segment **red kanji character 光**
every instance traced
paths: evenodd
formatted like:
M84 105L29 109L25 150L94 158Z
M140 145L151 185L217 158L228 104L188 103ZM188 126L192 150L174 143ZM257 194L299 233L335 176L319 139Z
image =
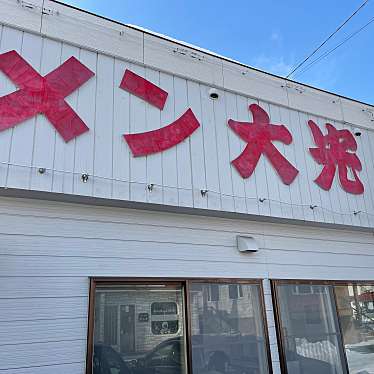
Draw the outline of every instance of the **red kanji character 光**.
M362 166L358 156L354 153L348 152L349 150L355 152L357 149L357 144L352 134L349 130L337 130L332 124L326 123L327 135L323 135L319 127L310 119L308 123L313 135L315 143L318 148L309 148L310 153L317 163L324 166L319 176L315 179L315 183L325 190L330 190L335 175L336 167L338 168L339 179L342 187L346 192L354 194L362 194L364 191L364 187L356 172L362 170ZM355 180L348 179L348 168L351 170Z
M0 70L12 80L19 88L17 91L0 98L0 131L10 128L40 113L44 114L63 138L66 142L87 131L88 127L66 102L64 98L69 95L93 76L95 74L73 57L69 59L56 69L43 77L37 72L15 51L11 51L0 55Z
M248 107L253 116L253 122L239 122L231 119L227 122L231 129L239 135L247 144L244 150L232 163L243 178L247 178L251 176L255 169L261 155L264 154L273 166L277 172L284 184L290 185L298 174L298 170L282 155L272 143L274 141L281 141L288 146L292 141L292 136L288 130L284 125L280 125L270 124L270 120L268 115L258 104L253 104Z

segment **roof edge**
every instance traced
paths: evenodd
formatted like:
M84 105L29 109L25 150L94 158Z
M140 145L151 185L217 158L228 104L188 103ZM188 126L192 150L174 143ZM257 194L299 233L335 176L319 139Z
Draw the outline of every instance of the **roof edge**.
M216 53L201 47L182 41L175 39L136 25L129 24L106 17L72 5L56 0L49 0L52 2L90 15L104 20L110 22L138 31L140 31L146 34L186 47L213 57L219 58L227 62L230 62L242 67L253 70L260 73L294 84L306 87L347 100L370 107L374 109L374 102L373 104L366 102L330 91L314 86L274 74L267 71L256 68L236 60Z

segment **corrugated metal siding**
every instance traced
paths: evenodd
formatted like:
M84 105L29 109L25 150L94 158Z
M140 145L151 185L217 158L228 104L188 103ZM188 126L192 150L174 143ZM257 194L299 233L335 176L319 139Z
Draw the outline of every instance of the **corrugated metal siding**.
M262 223L197 216L51 202L45 201L8 198L0 198L0 371L13 374L26 373L40 374L49 372L84 374L87 327L88 285L90 276L193 277L290 278L319 279L374 279L374 236L370 233ZM274 365L280 373L269 283L265 280L264 285L266 306ZM251 254L240 254L236 248L236 234L253 235L259 243L260 252Z
M311 157L307 148L316 146L307 125L307 119L314 119L325 133L324 124L329 120L339 129L352 128L341 121L332 121L317 115L329 115L326 105L329 100L322 93L312 94L319 98L312 100L310 92L300 94L295 103L287 103L297 109L300 101L311 103L310 114L270 103L272 99L263 94L259 100L219 88L220 97L216 102L208 98L209 86L204 84L65 43L0 25L0 53L15 49L43 75L54 69L71 56L75 56L97 75L66 99L91 130L66 144L45 117L40 115L0 134L0 186L126 200L254 214L321 222L374 227L374 131L363 129L358 142L358 153L363 165L363 171L359 173L366 189L363 195L352 195L343 191L336 176L332 189L328 192L321 189L314 182L321 169ZM301 172L290 186L284 185L266 158L262 156L253 175L244 181L230 162L244 150L245 144L227 125L227 119L250 121L248 105L252 103L259 103L269 114L273 123L285 123L293 135L293 142L289 147L277 142L277 147ZM201 127L187 140L175 147L160 154L137 158L133 158L121 135L160 128L176 119L190 106L201 123ZM163 112L118 87L124 72L128 68L145 77L170 93ZM167 70L184 67L173 60L187 58L171 52L169 57L159 44L167 43L154 37L147 37L148 58L155 57L148 64L164 65ZM0 96L17 89L4 75L0 73ZM193 62L200 73L209 74L202 68L218 63L214 61ZM333 118L341 103L328 103ZM82 172L90 175L87 184L80 180ZM278 94L268 84L268 95ZM252 94L252 85L248 82L247 96ZM48 169L41 175L36 171L40 167ZM146 186L151 183L155 185L151 193ZM201 189L209 189L206 197L201 194ZM317 209L311 210L309 205L318 205ZM212 78L218 85L223 82ZM353 211L362 211L355 216ZM262 204L258 198L266 199Z

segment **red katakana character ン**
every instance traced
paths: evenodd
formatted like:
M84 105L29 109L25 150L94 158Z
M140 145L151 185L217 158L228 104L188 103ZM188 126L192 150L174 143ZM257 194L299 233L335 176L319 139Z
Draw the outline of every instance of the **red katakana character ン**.
M132 152L134 157L145 156L166 150L178 144L191 135L200 125L192 110L189 109L176 120L170 124L159 129L142 133L130 134L125 134L124 137ZM163 110L168 94L168 93L152 83L127 69L119 87L142 99L161 110Z
M0 98L0 131L13 127L22 122L40 113L44 114L63 138L66 142L89 130L88 127L67 103L64 99L92 77L95 74L73 57L70 58L55 70L43 77L36 71L15 51L0 54L0 70L12 80L19 88L17 91Z
M319 127L310 119L308 123L314 137L314 141L318 148L309 148L310 153L317 163L324 166L319 176L315 179L315 183L325 190L330 190L335 175L336 167L338 168L339 179L342 187L346 192L353 194L362 194L364 191L364 187L356 172L362 170L362 166L358 156L354 153L348 152L349 150L355 152L357 149L357 144L352 133L348 130L337 130L332 124L326 123L327 135L323 135ZM354 181L348 178L348 169L350 169L354 177Z
M288 146L292 141L292 135L284 125L277 124L270 124L270 119L266 111L256 104L249 105L253 118L253 122L240 122L230 119L228 122L229 127L247 143L244 150L232 163L243 178L247 178L251 176L256 167L261 155L264 154L273 166L277 172L284 184L288 185L292 183L298 174L298 170L282 155L272 143L274 141L281 141Z

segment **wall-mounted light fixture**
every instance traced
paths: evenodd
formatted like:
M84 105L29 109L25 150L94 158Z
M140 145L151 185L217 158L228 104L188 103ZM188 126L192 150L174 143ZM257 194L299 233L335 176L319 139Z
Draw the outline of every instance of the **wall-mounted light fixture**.
M219 98L219 94L217 90L215 88L211 88L209 91L209 97L213 100L217 100Z

